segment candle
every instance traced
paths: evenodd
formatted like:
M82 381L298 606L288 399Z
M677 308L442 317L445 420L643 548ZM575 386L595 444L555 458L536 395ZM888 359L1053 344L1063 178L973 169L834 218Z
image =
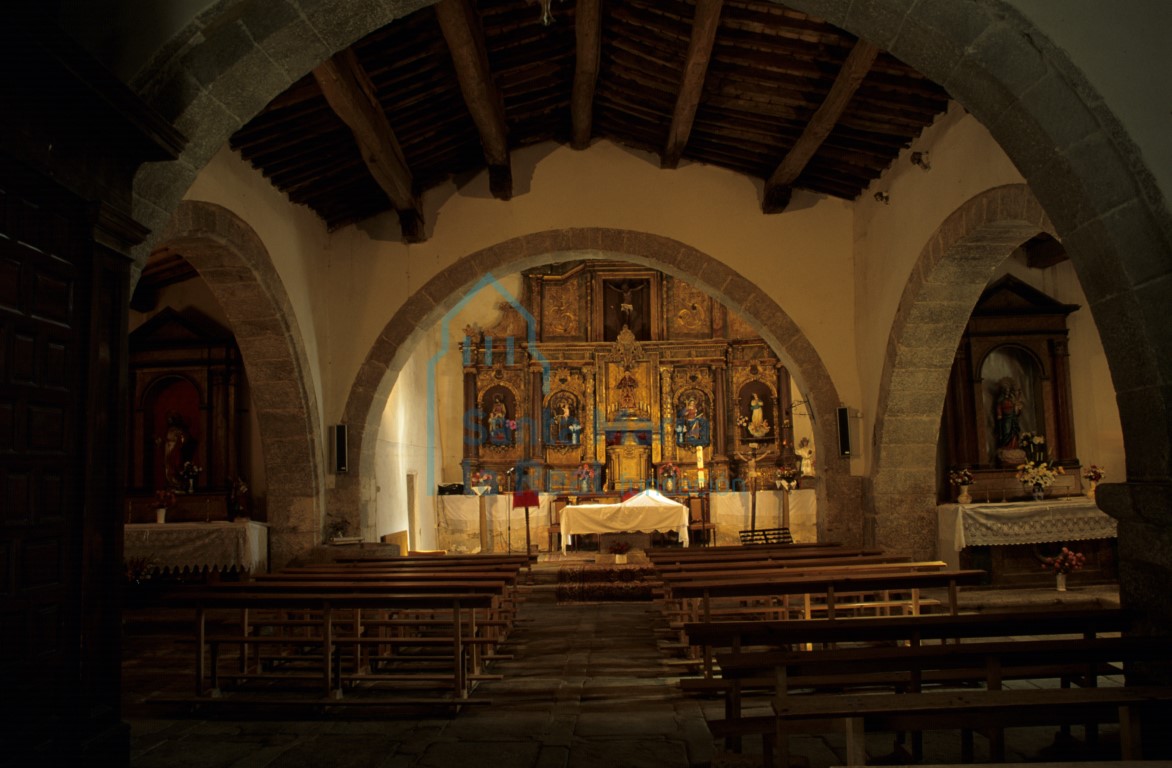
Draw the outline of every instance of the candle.
M701 471L704 467L703 450L702 446L696 446L696 455L697 469Z

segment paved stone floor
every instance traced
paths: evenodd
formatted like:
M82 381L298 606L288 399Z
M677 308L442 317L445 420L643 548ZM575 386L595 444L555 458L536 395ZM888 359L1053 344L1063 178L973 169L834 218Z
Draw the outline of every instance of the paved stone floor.
M128 613L124 670L124 715L132 730L132 767L141 768L435 768L485 766L496 768L617 768L760 765L760 745L747 740L742 754L730 754L714 743L705 725L705 711L720 712L721 701L682 697L675 683L682 668L671 663L670 634L656 605L649 603L556 604L551 576L557 563L538 565L509 643L501 650L512 657L495 662L492 670L503 678L480 683L473 696L492 702L466 707L452 715L436 712L391 716L293 710L244 718L225 710L186 708L164 702L170 697L188 692L192 686L191 645L176 644L180 636L161 621L138 621ZM1011 741L1010 760L1067 759L1069 752L1056 746L1053 729L1020 729ZM841 746L834 738L795 738L794 753L811 768L840 764ZM1055 595L1042 590L1015 590L1009 598L974 592L967 600L986 607L1051 603ZM947 763L959 760L958 735L926 736L926 762ZM877 735L868 744L876 762L903 762L889 736ZM1065 601L1112 602L1114 590L1100 588L1062 595ZM1104 733L1105 747L1112 747L1110 729Z

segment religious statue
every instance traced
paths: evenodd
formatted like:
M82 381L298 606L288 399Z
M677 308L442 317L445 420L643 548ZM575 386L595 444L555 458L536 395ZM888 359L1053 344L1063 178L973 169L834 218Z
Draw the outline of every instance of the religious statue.
M1024 400L1021 392L1008 377L1000 381L1000 390L995 407L995 439L997 447L1012 449L1018 448L1018 440L1021 433L1020 418L1024 405Z
M746 422L742 417L738 422L743 424L752 438L762 438L769 434L771 427L769 421L765 419L765 403L757 392L754 392L749 403L749 416Z
M607 331L607 338L617 338L617 334L624 327L629 329L637 339L647 340L649 331L648 300L640 295L650 290L648 280L628 279L620 282L607 282L605 288L608 294Z
M556 444L569 445L578 445L581 424L574 414L571 405L571 401L568 397L563 399L555 406L556 410L550 418L550 441Z
M677 413L677 422L676 426L677 440L680 445L689 446L707 445L709 441L709 423L701 405L698 403L695 395L688 395Z
M189 463L191 449L194 445L181 415L175 412L169 412L166 418L166 424L162 436L156 438L156 444L160 446L162 453L163 479L163 488L175 490L186 490L186 480L182 475L184 463Z
M488 439L490 444L501 446L511 444L511 431L508 420L506 406L501 395L496 394L488 416Z

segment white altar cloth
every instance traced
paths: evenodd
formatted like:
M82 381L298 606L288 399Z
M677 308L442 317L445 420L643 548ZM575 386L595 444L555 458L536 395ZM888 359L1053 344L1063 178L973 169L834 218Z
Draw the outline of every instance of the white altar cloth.
M141 558L162 568L179 569L185 568L223 570L235 567L253 573L268 571L268 524L253 521L241 522L224 522L205 523L125 524L124 529L124 556L127 560Z
M709 495L710 519L717 527L717 544L739 544L739 530L749 530L752 519L752 500L749 492L715 491ZM817 542L817 507L816 492L813 488L790 491L789 502L791 535L796 543ZM782 519L783 490L759 490L757 494L756 528L760 529L780 527Z
M637 494L620 504L587 504L567 506L561 510L562 549L565 554L570 537L579 534L626 532L677 531L682 545L688 546L688 507L664 496L653 488Z
M1096 507L1093 501L1084 497L1059 497L1051 500L959 505L943 505L939 507L938 524L939 557L950 561L946 546L957 552L969 546L1028 544L1112 538L1117 537L1117 522Z
M479 551L479 522L480 497L473 495L444 495L436 497L437 537L440 548L464 552L466 547L475 541L475 551ZM513 508L513 494L506 493L484 495L491 552L501 553L509 551L523 553L525 548L526 524L524 508ZM538 493L539 504L530 508L529 520L531 544L541 544L545 539L550 523L550 510L555 494Z

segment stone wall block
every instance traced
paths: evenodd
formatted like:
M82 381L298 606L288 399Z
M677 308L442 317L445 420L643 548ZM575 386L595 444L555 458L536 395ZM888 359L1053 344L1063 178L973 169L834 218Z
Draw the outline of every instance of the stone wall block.
M300 401L300 388L296 382L276 380L264 383L250 381L250 391L253 407L258 412L275 408L287 408L291 405Z

